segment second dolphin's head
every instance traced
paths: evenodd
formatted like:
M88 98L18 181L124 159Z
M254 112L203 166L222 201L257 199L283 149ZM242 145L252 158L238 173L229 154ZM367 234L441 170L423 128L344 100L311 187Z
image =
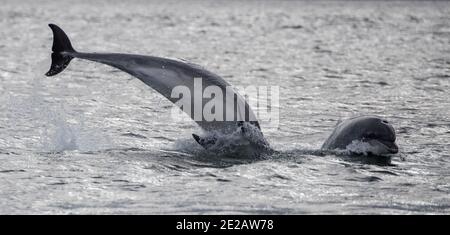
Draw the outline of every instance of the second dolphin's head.
M398 152L398 147L396 143L396 135L393 127L387 120L374 116L359 116L361 117L352 118L339 123L331 135L323 145L323 149L348 149L352 152L351 144L358 143L364 143L366 147L365 150L369 153L376 155L390 154L394 154Z

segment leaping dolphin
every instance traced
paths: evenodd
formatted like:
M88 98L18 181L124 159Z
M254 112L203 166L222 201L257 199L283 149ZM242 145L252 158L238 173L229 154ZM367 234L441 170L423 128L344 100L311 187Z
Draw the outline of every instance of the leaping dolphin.
M263 136L258 122L253 112L244 98L233 89L228 89L232 86L219 76L205 69L198 65L184 61L172 59L150 56L128 54L110 53L85 53L77 52L73 47L67 35L61 28L54 24L48 24L53 33L52 60L51 66L46 75L53 76L61 72L69 65L70 61L74 58L84 59L108 65L121 70L137 78L158 92L173 103L177 102L178 98L173 98L171 95L174 88L181 85L189 89L192 94L203 91L196 91L195 82L195 78L201 78L203 88L211 86L219 87L223 94L234 98L234 102L226 102L225 97L223 100L223 106L226 112L233 112L234 117L231 121L225 117L220 121L207 121L203 117L199 120L194 119L193 106L189 111L182 109L204 130L208 132L219 132L225 134L235 133L238 130L242 130L244 139L248 128L253 129L252 133L257 132L257 138L245 138L253 145L259 147L268 148L268 143ZM203 138L198 135L193 134L194 139L206 149L215 144L216 138L213 136ZM190 103L200 102L203 108L208 100L204 99L195 101L193 96Z

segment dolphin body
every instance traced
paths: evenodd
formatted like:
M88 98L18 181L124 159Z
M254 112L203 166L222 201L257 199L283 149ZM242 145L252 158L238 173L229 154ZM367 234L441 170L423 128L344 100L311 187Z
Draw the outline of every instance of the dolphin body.
M53 76L63 71L69 64L72 59L76 58L88 60L108 65L123 71L137 78L161 94L173 103L177 102L179 98L172 97L172 92L175 87L182 86L189 89L191 95L195 92L203 92L205 87L214 86L220 89L223 95L223 104L224 109L222 121L207 121L202 114L199 120L194 119L195 111L193 106L199 103L204 107L208 100L203 98L199 100L194 100L196 96L191 96L191 109L183 109L201 128L207 132L221 133L226 135L241 131L244 139L253 146L257 148L269 148L269 144L263 136L258 122L253 112L244 98L238 92L231 88L231 85L219 76L206 70L198 65L184 61L159 57L129 54L111 53L84 53L78 52L73 48L69 39L65 32L59 26L52 24L48 24L53 33L52 60L51 66L46 75ZM215 144L217 138L215 135L202 137L193 133L193 138L202 146L207 149ZM201 84L200 88L195 86L194 78L201 78ZM226 112L232 112L233 116L231 120L226 116ZM225 97L233 97L231 102L227 101ZM249 133L257 134L249 137Z
M368 154L367 153L375 155L394 154L398 152L398 147L395 142L396 138L395 131L391 124L387 121L377 116L359 116L339 122L332 133L325 142L322 147L323 150L332 150L336 149L349 150L354 153L360 154L362 152L356 152L352 151L351 145L354 144L362 143L366 146L362 153Z

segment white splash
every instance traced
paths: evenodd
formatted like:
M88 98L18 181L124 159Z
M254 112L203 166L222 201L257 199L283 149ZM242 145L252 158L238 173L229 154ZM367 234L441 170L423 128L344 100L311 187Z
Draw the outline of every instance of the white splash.
M364 142L359 140L355 140L347 146L346 147L346 151L350 152L351 153L362 154L366 156L370 154L371 153L377 155L384 153L383 149L378 145L373 145L368 142Z
M265 139L261 132L255 126L248 123L243 123L243 127L237 127L235 131L230 134L225 134L218 132L211 132L206 134L203 138L208 138L212 137L216 139L216 143L208 148L207 152L218 155L222 155L235 158L240 158L257 157L266 152L271 151L270 145Z
M16 96L10 95L7 104L11 129L15 132L18 137L23 139L27 139L27 145L36 150L42 152L57 152L77 150L84 151L92 151L107 146L110 141L105 136L98 134L100 132L85 125L83 113L78 113L74 116L69 116L69 112L63 103L56 104L49 102L49 98L44 96L45 91L40 81L38 80L43 78L36 78L32 80L32 89L29 96ZM28 132L21 132L20 130L26 128Z

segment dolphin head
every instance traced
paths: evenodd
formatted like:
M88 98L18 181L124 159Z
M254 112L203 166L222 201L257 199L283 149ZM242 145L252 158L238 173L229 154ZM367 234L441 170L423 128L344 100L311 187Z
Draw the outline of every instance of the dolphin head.
M335 129L322 146L322 149L326 149L330 150L337 149L346 149L353 153L360 153L377 155L394 154L398 152L398 147L395 142L396 138L395 131L392 125L384 119L376 116L361 116L352 118L338 123Z
M361 120L357 124L359 131L357 131L357 139L365 143L369 144L371 153L377 155L387 154L389 153L393 154L398 153L398 147L396 143L395 144L396 138L395 131L393 127L389 122L384 119L376 117L367 117Z

